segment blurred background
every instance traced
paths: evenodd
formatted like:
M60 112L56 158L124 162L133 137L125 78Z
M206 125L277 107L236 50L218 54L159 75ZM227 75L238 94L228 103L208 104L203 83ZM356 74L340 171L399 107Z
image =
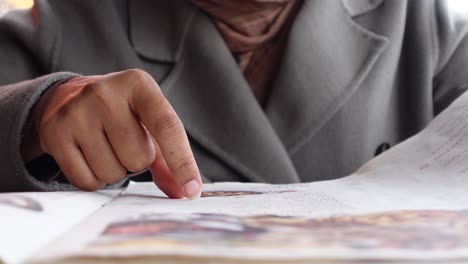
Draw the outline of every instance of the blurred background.
M33 0L0 0L0 15L2 15L8 11L9 10L19 8L27 8L31 6L32 6Z
M9 10L19 8L27 8L31 6L32 6L33 0L0 0L0 16L2 15ZM468 13L468 0L448 0L451 10L459 12Z

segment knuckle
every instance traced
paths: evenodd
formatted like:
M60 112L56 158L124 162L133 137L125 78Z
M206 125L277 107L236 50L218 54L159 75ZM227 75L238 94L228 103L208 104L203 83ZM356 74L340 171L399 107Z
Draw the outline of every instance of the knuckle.
M131 70L134 72L129 73L128 77L129 87L131 87L133 96L134 96L135 100L139 101L141 105L151 106L160 105L165 98L159 86L156 82L151 75L141 70Z
M116 175L106 183L113 184L114 184L120 181L125 178L127 174L127 170L123 167L113 175Z
M108 173L104 174L100 177L98 177L99 180L108 184L114 184L120 181L126 177L126 170L123 166L114 167L111 173Z
M132 69L125 71L125 73L127 77L136 87L143 88L149 87L154 88L155 86L155 82L153 78L150 74L143 70L139 69Z
M141 154L136 158L132 160L133 161L127 163L126 168L131 172L136 172L141 171L149 167L153 161L153 160L150 159L148 155L141 155Z
M78 180L74 181L72 181L69 179L74 186L82 190L87 191L94 191L102 189L105 185L105 184L100 182L95 179L93 175L91 175L86 177L82 177Z
M125 73L126 74L130 77L132 77L136 79L152 79L151 75L145 71L140 69L128 69L130 70L126 70Z
M141 159L143 169L147 168L148 167L154 162L155 158L155 151L149 149L145 151L142 156Z
M123 157L127 160L122 162L128 170L132 172L136 172L141 171L149 167L153 162L156 156L156 152L153 141L146 134L145 137L134 138L134 143L130 143L126 150L126 155Z
M196 167L197 167L194 159L193 156L187 156L182 158L178 161L177 168L180 170L186 170L191 171L196 169Z
M82 95L93 95L97 93L105 87L105 85L103 85L103 82L92 82L85 85L80 93Z
M79 96L83 97L84 98L92 98L102 105L108 105L112 100L112 94L110 90L111 87L104 81L96 81L98 82L93 82L86 85L83 89L83 90Z
M155 125L156 127L156 131L159 131L159 133L172 135L176 134L179 135L185 131L184 127L181 121L176 115L176 114L171 111L168 111L164 113L159 115L156 119Z
M155 158L155 150L149 146L145 146L147 147L143 147L139 158L139 162L140 162L139 166L139 170L141 170L145 169L151 165L154 162Z

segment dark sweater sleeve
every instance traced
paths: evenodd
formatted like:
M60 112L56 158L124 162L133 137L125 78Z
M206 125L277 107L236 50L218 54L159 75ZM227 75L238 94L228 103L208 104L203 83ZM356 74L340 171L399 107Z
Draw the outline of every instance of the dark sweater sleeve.
M58 191L77 190L62 177L52 180L43 173L58 169L53 159L43 159L36 160L35 166L31 166L23 161L21 150L23 134L28 132L31 112L43 93L48 89L56 89L53 85L79 75L71 72L57 72L57 61L61 39L59 32L60 23L57 19L53 10L47 1L35 1L34 7L30 9L11 12L0 18L0 159L0 192L27 191ZM110 186L108 188L120 187L125 180Z
M0 18L0 118L1 122L0 129L0 192L14 191L65 190L73 189L69 184L50 181L46 182L40 181L31 175L27 170L21 154L21 146L22 138L31 110L43 93L57 83L77 75L73 73L63 72L53 73L53 65L54 44L57 40L54 27L52 25L53 16L50 10L40 10L50 14L39 22L35 8L30 10L13 11Z
M23 131L31 110L36 102L44 91L58 82L76 76L71 73L55 73L35 79L8 85L0 86L0 119L2 123L0 130L0 191L35 191L68 190L73 189L69 184L52 181L43 182L30 175L22 158L21 151L21 146Z

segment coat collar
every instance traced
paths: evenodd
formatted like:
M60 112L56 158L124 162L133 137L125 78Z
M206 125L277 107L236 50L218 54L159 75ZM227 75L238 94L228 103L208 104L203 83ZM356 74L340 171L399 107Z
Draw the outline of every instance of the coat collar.
M264 112L257 102L231 54L210 19L187 1L173 1L135 0L130 2L130 32L132 44L139 55L155 61L176 63L173 70L161 84L162 89L184 123L190 137L250 180L279 183L300 181L289 155L296 150L324 124L349 98L372 67L386 44L386 39L361 27L351 20L352 16L360 15L377 7L376 1L353 0L347 1L305 1L293 25L281 68L269 102ZM336 30L332 35L329 31L330 27Z
M165 62L174 62L179 58L185 35L193 15L198 10L186 0L180 1L144 0L129 0L130 30L130 39L135 50L141 56L158 61ZM371 11L380 6L384 0L341 0L343 6L351 17L355 17ZM158 45L153 44L158 42Z
M343 5L344 7L351 16L354 17L361 15L373 10L378 7L383 3L383 0L342 0Z
M373 1L355 1L347 1L348 9L338 1L305 1L300 13L297 17L290 33L281 68L273 87L271 96L266 108L266 112L276 132L290 154L294 153L326 123L345 103L358 88L377 60L387 44L388 40L364 28L351 19L349 15L361 15L364 10L370 10L371 6L364 7L363 3ZM332 34L329 29L334 29Z
M130 33L131 42L136 52L143 57L165 63L172 63L178 60L182 49L186 33L195 12L195 8L190 4L185 1L167 1L155 0L151 1L145 0L135 0L129 1Z

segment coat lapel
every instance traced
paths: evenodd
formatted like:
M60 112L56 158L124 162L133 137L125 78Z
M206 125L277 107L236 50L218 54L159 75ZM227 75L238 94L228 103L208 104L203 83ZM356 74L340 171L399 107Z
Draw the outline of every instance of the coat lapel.
M165 62L175 61L175 66L167 78L160 84L166 96L182 120L189 136L247 178L252 181L279 183L299 182L299 178L283 146L251 91L238 66L210 18L184 1L133 1L133 16L141 16L135 20L141 22L143 16L146 17L140 29L135 29L132 24L132 36L133 44L141 55ZM155 27L172 27L172 30L166 28L150 29L154 32L149 32L148 25L155 25ZM171 31L165 35L153 36L156 32ZM156 20L154 13L159 10L164 10ZM184 9L185 15L175 16ZM140 43L149 41L154 37L154 43ZM176 34L173 30L178 30Z
M279 183L299 182L299 178L289 156L331 118L354 92L369 72L387 43L386 39L367 30L352 21L351 16L362 14L378 6L378 0L306 0L293 25L282 64L269 101L264 112L257 102L239 68L211 20L187 1L169 1L139 0L130 2L130 32L132 44L139 55L163 63L174 63L174 68L161 84L163 91L181 118L190 137L231 167L252 181Z
M381 53L387 45L387 39L369 31L354 22L351 16L363 14L378 6L381 1L361 0L326 1L322 0L306 0L293 25L289 38L282 65L266 108L267 115L277 134L290 154L294 153L310 138L340 109L356 90L369 72Z

